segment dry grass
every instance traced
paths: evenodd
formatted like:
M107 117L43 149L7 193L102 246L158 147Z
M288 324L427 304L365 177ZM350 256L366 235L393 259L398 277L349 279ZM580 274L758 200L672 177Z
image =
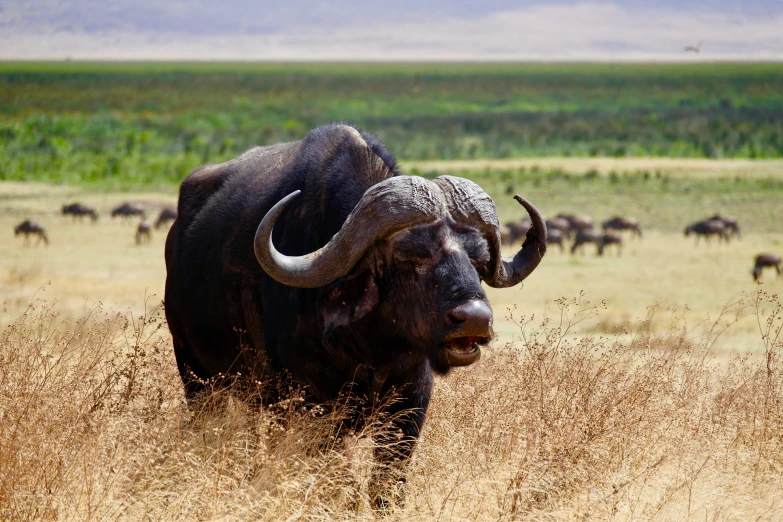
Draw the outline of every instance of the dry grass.
M682 320L657 307L626 336L573 335L573 331L594 323L603 303L594 306L579 298L557 302L557 315L539 321L515 315L522 341L492 350L480 363L438 380L431 412L410 470L406 502L381 515L370 508L367 483L373 467L370 450L373 435L384 429L383 418L340 443L334 430L336 414L315 416L297 407L296 396L270 410L255 411L230 392L215 392L198 412L187 411L159 309L138 317L95 310L77 320L60 319L51 305L38 300L0 334L0 520L357 520L378 518L436 520L779 520L783 490L782 390L783 308L778 297L761 292L732 304L714 324L710 335L696 341ZM765 348L763 358L732 357L728 364L718 364L709 350L716 335L747 313L757 319ZM666 333L658 336L653 324L662 319Z
M779 520L783 511L783 443L781 439L781 304L776 295L756 294L749 272L755 252L779 249L783 236L765 223L766 231L746 234L740 242L696 248L681 235L651 230L641 242L628 242L622 257L569 256L554 250L521 290L490 290L499 339L478 364L438 380L428 420L409 473L406 503L385 514L389 519L454 520ZM159 311L146 308L162 298L164 232L154 232L151 245L135 246L133 225L107 219L108 208L127 198L157 205L174 201L174 195L83 192L47 184L0 184L0 230L7 230L0 266L0 398L0 520L191 520L372 519L380 516L370 508L368 480L373 470L370 447L388 419L377 418L362 432L338 441L333 430L341 408L324 417L304 414L295 399L261 412L249 408L236 392L218 392L196 413L185 408L168 336ZM25 247L9 234L14 223L29 216L47 224L52 242L48 248ZM96 205L103 215L97 225L74 223L57 215L61 204L77 199ZM599 306L558 299L582 291L605 302ZM783 283L767 273L762 288L774 294ZM31 295L56 297L29 306ZM122 312L103 312L101 301Z

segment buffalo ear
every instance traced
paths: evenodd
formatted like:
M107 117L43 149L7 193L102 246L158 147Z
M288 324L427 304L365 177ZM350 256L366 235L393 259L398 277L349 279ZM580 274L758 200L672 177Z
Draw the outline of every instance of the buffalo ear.
M358 275L342 278L328 289L326 295L322 298L320 310L325 331L331 331L338 326L346 326L362 318L372 311L379 302L379 295L378 288L372 275L368 270Z

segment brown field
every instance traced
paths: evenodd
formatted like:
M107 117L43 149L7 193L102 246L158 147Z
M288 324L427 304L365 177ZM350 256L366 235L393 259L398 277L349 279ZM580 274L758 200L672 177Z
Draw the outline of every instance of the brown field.
M783 516L783 380L779 366L781 310L778 298L783 282L767 271L762 296L750 276L753 255L763 250L782 251L783 233L768 225L728 245L698 245L674 232L649 230L642 241L628 241L621 256L569 255L554 249L521 289L490 290L499 338L478 364L438 380L428 421L410 471L405 505L394 506L384 515L393 520L781 520ZM109 208L123 200L141 201L153 208L176 201L174 193L105 193L50 185L2 183L0 187L0 230L5 230L0 263L0 494L0 520L296 520L373 519L380 515L368 506L371 434L383 429L383 418L343 444L329 442L329 418L314 419L291 411L254 413L233 397L195 414L185 409L161 312L148 313L163 298L165 231L154 231L150 245L134 244L135 223L109 219ZM50 246L24 246L11 228L27 216L48 227ZM103 215L96 225L59 216L60 205L75 200L94 204Z

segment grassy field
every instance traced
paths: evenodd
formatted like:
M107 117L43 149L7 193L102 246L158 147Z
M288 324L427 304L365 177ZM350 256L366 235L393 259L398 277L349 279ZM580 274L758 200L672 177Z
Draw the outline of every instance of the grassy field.
M771 521L783 520L783 367L783 279L767 271L759 288L749 273L759 252L783 253L783 67L779 64L420 64L0 63L0 318L0 520L290 520ZM621 255L569 254L552 247L536 272L517 289L487 289L495 314L496 339L477 364L437 379L430 413L409 473L406 502L379 514L371 509L372 438L385 431L388 419L375 414L362 432L333 438L344 404L323 418L301 412L295 399L258 412L248 408L239 392L214 392L200 409L186 408L162 311L165 229L153 230L150 244L135 244L136 221L111 220L109 210L123 201L143 202L153 220L160 207L176 202L178 182L196 165L228 159L251 146L301 138L313 126L348 119L380 137L409 173L430 177L448 173L475 179L495 200L502 223L524 217L511 196L520 192L549 217L564 212L590 215L598 222L618 214L639 218L644 239L627 239ZM698 244L682 235L685 225L718 212L738 217L743 236L729 244ZM28 217L46 226L51 244L27 246L11 230ZM96 206L101 216L96 224L60 216L60 207L75 200Z
M620 256L597 257L593 248L580 255L563 254L554 246L541 269L520 290L490 291L497 317L496 328L503 341L514 338L515 324L502 319L513 305L539 316L560 297L573 297L583 291L590 301L606 300L608 307L599 320L602 328L612 332L645 316L647 307L660 302L683 311L688 306L687 318L695 323L718 313L727 302L755 289L750 273L754 256L762 251L782 252L783 244L779 202L783 196L783 177L778 160L768 162L687 160L625 160L622 171L615 160L596 161L569 159L541 159L509 169L505 162L497 170L471 164L434 163L406 165L412 171L431 176L452 172L474 179L495 198L502 222L523 217L509 193L522 193L550 217L562 212L589 214L599 221L618 214L636 216L645 232L643 241L628 239ZM17 222L29 217L47 226L52 244L48 247L25 247L21 238L7 237L7 249L0 263L1 297L9 306L2 322L10 320L45 282L51 282L50 291L74 317L85 308L85 297L138 312L143 305L145 292L162 299L165 270L162 256L166 230L154 231L151 244L138 246L134 242L135 224L109 218L109 209L125 200L144 202L153 214L162 206L177 201L174 187L153 193L125 193L43 184L5 182L0 185L0 228L10 231ZM682 236L685 225L717 212L739 217L743 238L730 244L694 244L694 239ZM80 223L58 215L62 204L78 200L94 205L102 215L97 224ZM758 348L754 322L749 320L734 328L725 341L729 350ZM768 275L767 284L774 288L783 282Z
M332 121L350 120L381 138L396 156L405 160L444 160L505 159L544 156L595 157L636 157L783 158L783 67L779 64L683 64L679 65L559 64L416 64L201 64L1 63L0 68L0 179L80 183L120 188L163 185L177 182L196 165L228 159L249 147L300 138L311 128Z
M539 159L516 163L410 163L405 168L430 177L446 171L474 178L495 198L503 221L522 217L508 192L521 192L549 216L562 212L588 213L599 221L616 213L637 215L645 232L643 240L628 240L621 256L549 252L540 268L519 288L489 291L498 338L479 363L437 380L431 412L410 470L406 503L392 506L381 518L392 520L525 520L776 521L783 510L783 448L778 434L783 427L783 374L780 367L783 280L765 273L762 295L749 275L753 256L760 251L783 252L780 207L783 183L778 161L628 160ZM371 438L386 429L382 416L341 443L329 438L340 409L326 418L313 418L289 407L255 413L234 396L215 395L203 411L186 409L159 303L163 295L165 230L154 230L151 244L134 244L135 223L110 219L108 210L124 200L143 202L152 213L177 199L174 186L141 193L8 180L0 184L0 230L5 230L0 272L0 520L372 520L380 517L370 508ZM739 217L744 236L728 245L696 245L681 234L684 224L718 211ZM27 246L10 232L16 223L29 217L47 226L51 245ZM102 216L96 224L75 222L58 214L62 204L78 200L95 205Z

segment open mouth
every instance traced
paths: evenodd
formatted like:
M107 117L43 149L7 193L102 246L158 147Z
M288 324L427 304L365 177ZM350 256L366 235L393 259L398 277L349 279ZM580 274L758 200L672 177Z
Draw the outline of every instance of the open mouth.
M460 337L448 340L441 348L441 352L449 366L462 366L471 364L479 359L481 354L479 346L488 344L489 339L485 337L477 337L469 336L467 337Z

